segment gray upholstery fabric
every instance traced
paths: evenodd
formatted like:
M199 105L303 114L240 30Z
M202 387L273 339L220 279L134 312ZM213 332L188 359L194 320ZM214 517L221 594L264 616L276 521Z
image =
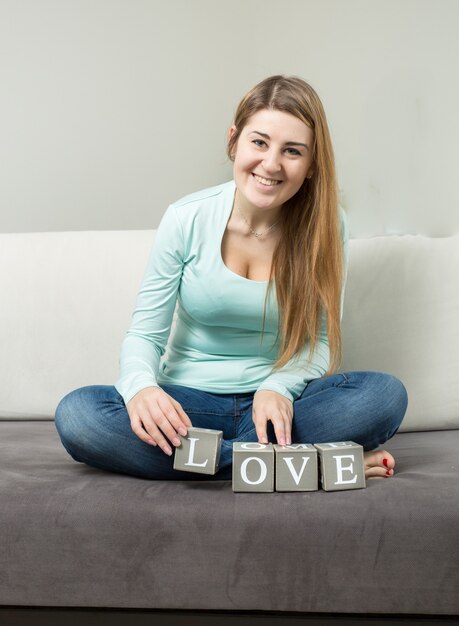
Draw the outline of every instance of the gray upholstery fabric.
M459 519L457 470L459 430L397 434L386 446L398 460L394 479L368 481L367 489L339 492L251 494L233 493L230 482L155 482L96 470L73 461L61 446L53 422L0 422L0 605L70 606L297 611L305 612L459 614L457 556Z

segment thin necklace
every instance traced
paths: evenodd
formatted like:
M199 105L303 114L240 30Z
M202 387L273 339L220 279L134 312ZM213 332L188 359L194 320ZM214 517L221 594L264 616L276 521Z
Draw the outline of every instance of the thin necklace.
M279 223L280 219L270 226L266 231L262 232L258 232L252 229L250 225L242 211L238 205L237 208L243 218L249 229L251 233L252 234L257 238L267 234Z

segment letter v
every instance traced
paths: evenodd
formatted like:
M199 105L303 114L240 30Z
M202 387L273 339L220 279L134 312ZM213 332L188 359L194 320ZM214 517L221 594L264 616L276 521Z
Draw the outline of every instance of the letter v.
M310 457L303 457L303 464L298 474L293 465L292 460L293 462L293 457L283 457L283 459L286 463L293 478L297 486L298 486L303 473L308 461Z

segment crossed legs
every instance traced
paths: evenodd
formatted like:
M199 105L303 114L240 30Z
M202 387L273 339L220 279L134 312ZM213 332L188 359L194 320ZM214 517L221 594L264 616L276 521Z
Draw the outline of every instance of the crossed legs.
M55 418L56 427L66 450L76 460L101 469L152 479L171 480L227 480L231 478L232 462L232 442L237 441L258 441L252 418L252 394L214 394L178 386L168 386L163 388L181 404L194 426L223 430L223 438L219 471L213 476L177 471L173 469L173 456L168 456L160 449L142 442L132 431L128 414L122 398L113 386L91 386L78 389L65 396L57 407ZM366 477L392 476L395 461L390 453L377 448L395 434L404 416L407 405L407 395L403 384L393 376L378 372L348 372L313 380L308 384L303 393L294 403L294 415L292 427L292 442L307 442L312 443L351 440L363 445L365 452ZM268 423L268 440L276 443L273 429Z

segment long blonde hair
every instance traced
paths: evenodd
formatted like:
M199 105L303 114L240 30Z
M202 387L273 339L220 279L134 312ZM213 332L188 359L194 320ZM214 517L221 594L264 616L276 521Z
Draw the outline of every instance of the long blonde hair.
M250 90L238 105L234 120L235 130L228 142L227 151L229 158L233 160L239 135L251 116L262 109L272 109L290 113L302 121L314 131L313 168L312 178L306 178L299 191L285 203L282 213L282 235L274 252L265 303L264 329L267 302L274 278L279 312L278 334L276 341L281 337L280 348L274 369L281 368L293 357L302 351L309 339L309 361L313 357L322 323L322 315L326 314L326 324L330 355L330 363L325 375L332 373L340 365L342 347L340 322L342 281L344 270L338 206L338 192L333 149L325 113L321 101L312 87L300 78L277 75L265 79Z

